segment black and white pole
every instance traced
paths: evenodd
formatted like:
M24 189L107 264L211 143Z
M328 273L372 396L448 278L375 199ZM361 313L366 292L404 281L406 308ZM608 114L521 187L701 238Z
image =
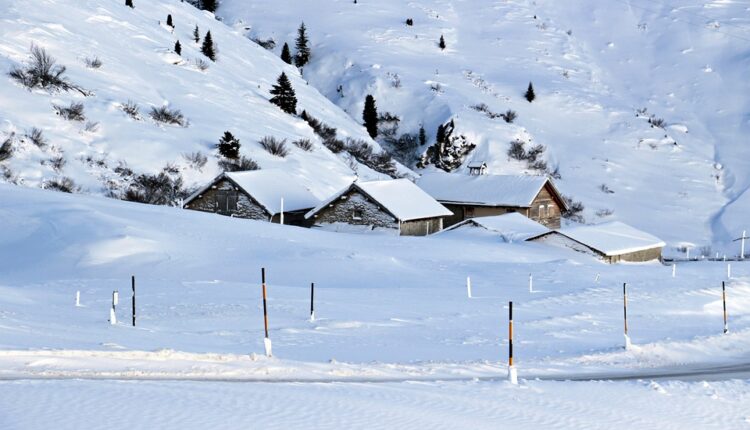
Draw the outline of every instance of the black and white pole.
M471 280L470 277L467 277L466 281L467 291L468 298L472 298Z
M136 325L136 296L135 281L135 277L131 275L132 300L132 326L135 327Z
M513 363L513 303L511 300L509 303L509 344L508 371L508 381L512 384L518 384L518 379L517 370Z
M724 334L728 333L728 315L727 311L726 294L726 289L725 282L722 282L722 291L723 313L724 328L723 332Z
M266 356L271 357L272 355L272 345L271 341L269 337L268 322L267 305L267 292L266 287L265 268L262 268L262 294L263 302L264 324L265 335L264 340L264 344Z
M628 334L627 306L628 301L627 300L627 284L623 282L623 295L624 329L624 333L625 345L624 347L627 351L632 346L630 338Z
M280 201L280 224L283 225L285 220L284 219L284 198L282 197Z
M117 307L119 296L118 298L118 293L115 289L112 294L112 301L110 311L110 324L112 325L116 325L117 323L116 312L116 305Z
M311 283L310 305L310 322L314 322L315 321L314 300L314 283Z

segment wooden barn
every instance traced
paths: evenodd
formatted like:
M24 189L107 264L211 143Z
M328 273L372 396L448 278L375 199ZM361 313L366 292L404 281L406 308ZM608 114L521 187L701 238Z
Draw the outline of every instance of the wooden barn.
M440 173L429 173L422 176L417 183L425 191L451 211L452 215L445 219L446 227L471 218L493 216L516 212L521 214L550 228L560 228L561 215L567 208L566 203L550 178L543 176L483 175L467 175Z
M426 235L440 231L443 227L443 217L452 215L449 211L408 179L399 179L381 181L355 182L323 202L304 216L311 221L314 227L335 231L383 231L412 236Z
M225 172L186 199L183 206L186 209L215 213L228 216L281 223L296 225L306 225L304 214L321 202L294 177L279 170L263 170L236 172Z
M662 250L666 244L655 236L618 221L594 225L583 225L549 232L527 239L531 241L569 248L581 252L593 255L608 263L627 262L643 262L657 260L661 260Z

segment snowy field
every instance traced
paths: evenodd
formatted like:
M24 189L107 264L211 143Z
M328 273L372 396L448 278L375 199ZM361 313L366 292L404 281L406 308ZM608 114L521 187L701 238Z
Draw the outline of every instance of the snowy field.
M506 244L500 237L454 234L420 238L332 233L97 198L1 186L0 219L6 231L0 238L0 387L0 421L4 428L203 428L233 428L262 424L285 428L423 428L523 426L534 428L627 428L635 424L645 428L744 428L750 425L750 387L746 369L729 378L720 374L663 379L655 375L747 365L750 347L750 265L735 262L727 285L730 333L723 336L721 281L727 281L725 263L696 262L678 265L675 279L670 267L654 264L606 265L576 253L536 244ZM514 300L516 362L521 380L517 387L506 382L507 301ZM272 358L264 357L260 267L267 267ZM622 350L622 282L629 283L629 327L634 348ZM137 276L138 327L130 327L130 275ZM108 324L112 290L119 290L118 325ZM316 282L316 320L309 321L309 282ZM622 382L564 382L563 380L624 377ZM471 275L473 298L467 298L466 277ZM75 291L81 292L81 307L75 307ZM534 275L533 292L529 292L528 275Z

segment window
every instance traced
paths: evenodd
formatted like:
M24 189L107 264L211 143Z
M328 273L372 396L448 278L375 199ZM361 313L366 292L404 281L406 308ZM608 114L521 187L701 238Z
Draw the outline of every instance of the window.
M362 210L358 209L354 209L353 212L352 216L353 220L362 220L363 215Z
M217 208L218 212L224 214L230 214L236 211L237 209L238 196L236 192L232 191L218 191L216 194L216 198Z
M538 211L539 209L538 215L539 219L544 218L546 217L545 212L545 207L544 205L540 205Z

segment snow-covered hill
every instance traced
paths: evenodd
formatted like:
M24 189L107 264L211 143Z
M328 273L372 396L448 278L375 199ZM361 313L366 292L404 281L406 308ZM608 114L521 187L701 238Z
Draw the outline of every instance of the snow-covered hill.
M748 65L748 3L722 0L670 0L656 4L642 0L595 1L517 0L464 1L456 0L360 0L312 0L304 2L289 0L223 0L217 12L225 23L261 39L274 38L279 47L285 42L293 43L297 26L304 20L313 44L311 64L304 68L304 77L354 118L360 119L365 94L374 94L380 109L401 116L401 132L416 132L423 123L432 144L437 126L453 118L458 131L478 145L460 170L465 172L468 162L487 162L492 173L528 172L525 163L509 160L506 153L512 140L519 139L545 145L549 170L559 169L562 192L584 202L587 222L619 219L661 235L670 245L691 244L698 246L711 244L723 251L727 242L741 233L750 203L750 166L746 142L748 81L743 77ZM512 125L472 108L483 103L495 114L511 109L519 115ZM538 98L531 104L522 97L531 80ZM664 127L651 127L649 116L664 120ZM445 51L437 46L441 34L447 42Z
M298 112L304 110L338 130L340 138L369 139L364 129L302 79L296 69L216 20L214 16L179 0L135 1L135 8L126 7L122 1L77 0L50 0L41 4L18 0L1 0L0 5L0 72L0 143L12 136L12 157L2 163L6 181L34 187L68 176L84 192L99 194L120 191L125 179L114 170L124 162L134 173L157 173L169 163L177 167L188 188L201 184L218 173L215 146L224 131L230 130L241 141L241 154L254 160L263 168L281 168L301 177L322 199L354 177L353 165L362 177L382 176L327 150L305 121L287 114L268 102L270 89L282 71L289 75L299 100ZM30 92L11 79L7 72L28 62L31 45L42 48L67 70L68 79L92 94L87 97L75 91L51 93L37 89ZM150 108L165 106L182 111L188 126L158 124L149 117ZM202 39L209 29L219 52L216 63L201 55L200 44L193 41L193 31L197 24ZM264 135L286 140L291 153L285 158L272 156L257 144ZM53 105L64 106L83 102L85 121L67 121L56 114ZM182 155L198 152L208 156L208 162L202 169L190 164ZM42 149L26 138L34 127L40 130L47 143ZM131 118L121 110L128 100L140 106L139 120ZM313 140L313 150L308 153L290 143L303 137ZM101 67L87 67L86 60L100 59ZM173 51L178 39L182 47L181 57ZM174 29L165 24L171 13ZM202 60L209 66L205 71L197 65Z

